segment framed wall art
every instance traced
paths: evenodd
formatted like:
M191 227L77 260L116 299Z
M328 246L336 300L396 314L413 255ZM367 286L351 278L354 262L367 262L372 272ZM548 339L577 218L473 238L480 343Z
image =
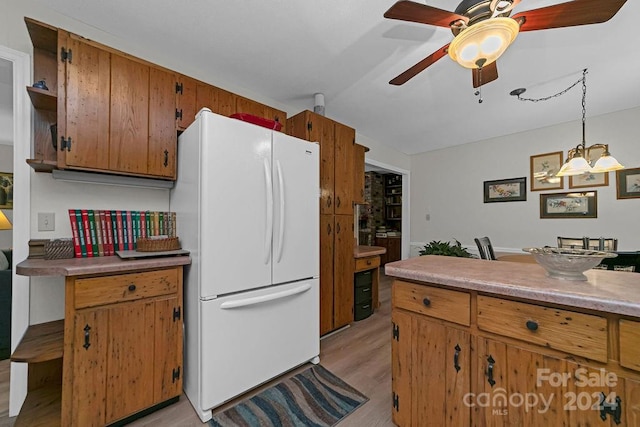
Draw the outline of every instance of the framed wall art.
M0 172L0 209L13 209L13 173L4 172Z
M522 177L518 178L506 179L500 180L484 181L484 203L519 201L526 201L526 177Z
M540 194L540 218L597 218L597 191L591 191L589 192L574 192L562 193Z
M569 179L569 189L590 187L607 186L609 185L609 175L608 171L603 173L588 173L580 175L570 176ZM588 156L591 161L593 165L601 156L605 152L605 147L596 147L588 150Z
M564 178L555 176L560 169L563 163L563 151L554 152L530 156L530 173L531 191L540 191L564 188Z
M631 168L616 171L616 177L617 199L640 198L640 168Z

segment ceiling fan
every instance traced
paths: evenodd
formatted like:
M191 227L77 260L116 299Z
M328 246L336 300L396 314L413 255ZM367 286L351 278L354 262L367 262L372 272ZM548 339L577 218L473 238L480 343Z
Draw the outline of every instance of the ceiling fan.
M453 12L407 0L400 0L384 13L385 18L414 22L443 27L449 27L454 35L454 39L393 79L389 83L395 85L402 85L447 54L462 66L472 69L473 87L477 88L498 78L496 61L514 40L519 32L585 25L605 22L614 16L627 0L576 0L522 12L510 17L510 12L521 0L463 0Z

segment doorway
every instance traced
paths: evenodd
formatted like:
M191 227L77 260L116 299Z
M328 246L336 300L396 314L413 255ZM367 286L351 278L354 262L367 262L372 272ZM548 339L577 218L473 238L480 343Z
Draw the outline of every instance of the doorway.
M24 88L30 85L31 60L29 54L0 45L0 61L11 71L10 86L5 96L11 97L11 114L6 118L7 126L12 126L13 166L13 188L12 231L13 235L11 240L12 258L11 338L11 350L13 351L29 325L29 277L15 275L15 265L28 257L28 242L30 234L30 169L25 160L31 157L30 124L31 104ZM9 416L17 415L26 395L27 381L27 369L24 363L11 363Z
M381 263L389 262L408 258L410 234L408 193L409 187L409 171L368 159L365 162L365 198L369 204L359 206L357 212L358 236L359 244L387 247L387 254L381 257Z

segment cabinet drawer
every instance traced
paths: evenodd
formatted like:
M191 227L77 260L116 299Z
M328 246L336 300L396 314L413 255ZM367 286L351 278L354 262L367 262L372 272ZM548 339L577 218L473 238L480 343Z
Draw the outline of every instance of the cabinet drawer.
M478 327L483 330L518 339L559 350L594 360L603 362L607 362L607 320L602 317L542 306L499 299L478 295Z
M375 268L380 266L380 256L374 256L376 257L371 257L355 259L355 270L356 272Z
M470 294L463 292L444 289L421 285L400 281L394 281L392 289L393 308L400 308L437 318L468 326L470 325Z
M619 322L620 338L620 364L625 367L639 371L640 371L640 322L621 319Z
M365 286L357 287L354 288L354 300L356 304L368 301L370 304L372 300L372 288L370 284L369 286Z
M75 309L128 301L176 293L178 288L178 269L166 269L155 271L79 279L75 281L74 293L75 297Z

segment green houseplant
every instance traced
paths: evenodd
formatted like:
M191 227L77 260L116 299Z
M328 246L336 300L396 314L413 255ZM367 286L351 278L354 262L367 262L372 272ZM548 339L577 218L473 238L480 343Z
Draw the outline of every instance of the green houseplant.
M474 256L464 248L462 247L460 242L456 239L454 239L455 245L450 242L432 241L423 247L419 252L420 256L427 255L435 255L450 256L470 258Z

